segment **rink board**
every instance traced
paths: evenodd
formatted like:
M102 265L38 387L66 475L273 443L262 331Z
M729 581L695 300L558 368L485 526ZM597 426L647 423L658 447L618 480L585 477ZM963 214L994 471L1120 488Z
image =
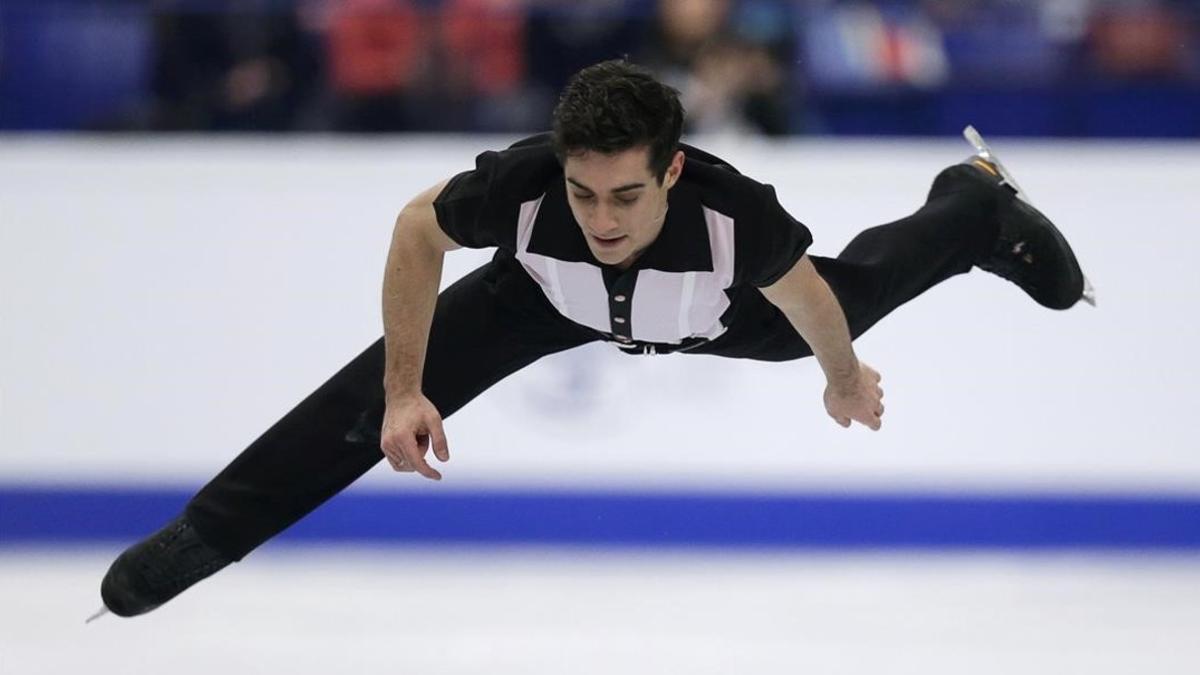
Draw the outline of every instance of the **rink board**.
M280 537L280 542L332 544L441 544L743 549L778 548L859 549L1200 549L1200 496L1140 495L835 494L582 492L455 490L403 493L354 490L339 495ZM139 538L179 512L190 493L176 490L76 488L0 488L0 544L70 544Z

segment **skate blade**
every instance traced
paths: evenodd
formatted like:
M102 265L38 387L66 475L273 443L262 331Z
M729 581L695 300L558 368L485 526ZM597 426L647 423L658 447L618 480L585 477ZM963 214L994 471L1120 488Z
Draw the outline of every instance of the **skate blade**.
M101 608L85 620L85 624L91 623L93 621L109 613L110 611L106 606Z
M1085 275L1083 279L1084 286L1081 299L1093 307L1097 306L1095 290L1091 282Z
M999 160L978 131L971 124L963 129L963 136L976 150L976 155L992 164L1000 173L1005 183L1015 190L1018 198L1025 202L1030 203L1027 193L1022 189L1013 176Z

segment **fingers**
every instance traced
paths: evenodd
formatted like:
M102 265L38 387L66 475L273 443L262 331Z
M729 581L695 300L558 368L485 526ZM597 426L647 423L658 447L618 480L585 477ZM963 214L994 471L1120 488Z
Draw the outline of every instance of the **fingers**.
M875 408L868 420L868 424L873 430L878 431L881 427L882 423L881 418L885 412L885 407L882 401L882 391L880 391L880 396Z
M447 441L440 417L435 414L431 414L426 418L426 422L432 444L435 457L443 463L449 461L450 457Z
M393 469L398 472L417 472L424 476L433 480L441 480L441 474L429 466L424 460L425 444L407 433L400 433L386 439L381 445L384 455Z
M385 457L393 470L399 472L413 472L414 470L408 465L401 452L396 445L390 442L387 447L381 446Z
M874 431L880 431L882 424L881 418L884 412L884 406L881 400L878 401L874 410L870 413L868 415L863 423Z
M400 439L400 443L405 463L414 470L421 475L432 480L441 480L442 477L440 473L428 465L424 458L424 454L419 445L416 438L408 434L403 434Z
M844 428L850 428L852 421L856 421L875 431L881 430L882 422L881 418L884 412L884 407L881 401L872 412L857 412L848 417L842 416L831 415L836 422Z
M402 459L397 460L393 462L389 459L393 469L398 472L413 473L414 469L408 465L406 461Z
M396 471L401 471L401 465L398 460L394 459L393 456L386 452L385 451L384 456L393 470Z
M825 401L827 412L841 426L848 429L854 420L875 431L881 430L884 409L883 400L884 392L880 384L882 379L879 373L866 364L861 364L861 376L853 393L827 388Z
M380 447L393 470L403 472L416 472L432 480L442 480L442 475L427 464L425 457L428 451L432 448L436 457L443 462L449 461L449 451L445 433L440 416L428 401L417 401L393 408L389 407L385 414Z
M384 448L384 455L393 470L399 472L412 472L415 470L409 466L402 453L397 449L389 450Z
M866 413L868 414L856 415L854 420L874 431L880 430L882 423L880 416L873 413ZM847 423L842 426L849 426Z
M384 433L380 446L385 458L393 469L401 472L403 464L403 457L392 437Z

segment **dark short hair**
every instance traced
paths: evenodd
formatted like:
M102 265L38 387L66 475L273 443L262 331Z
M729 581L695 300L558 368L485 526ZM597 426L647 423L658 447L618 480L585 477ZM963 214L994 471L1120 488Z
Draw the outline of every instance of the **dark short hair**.
M656 80L650 71L623 60L609 60L584 68L571 77L561 95L553 113L553 142L555 151L561 162L570 154L588 151L610 154L641 145L648 145L650 169L660 184L678 147L683 124L683 110L678 91Z

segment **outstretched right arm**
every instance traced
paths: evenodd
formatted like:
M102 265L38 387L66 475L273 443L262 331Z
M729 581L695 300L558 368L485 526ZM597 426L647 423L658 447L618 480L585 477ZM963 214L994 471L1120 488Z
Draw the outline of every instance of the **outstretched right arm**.
M421 388L426 349L443 266L444 253L459 247L439 226L433 203L448 183L443 181L418 195L406 205L397 218L392 236L383 283L382 309L384 324L386 360L384 379L386 408L381 435L381 448L392 467L398 471L416 471L427 478L440 480L441 474L427 464L424 457L431 444L436 457L444 462L450 458L439 412L423 394Z

